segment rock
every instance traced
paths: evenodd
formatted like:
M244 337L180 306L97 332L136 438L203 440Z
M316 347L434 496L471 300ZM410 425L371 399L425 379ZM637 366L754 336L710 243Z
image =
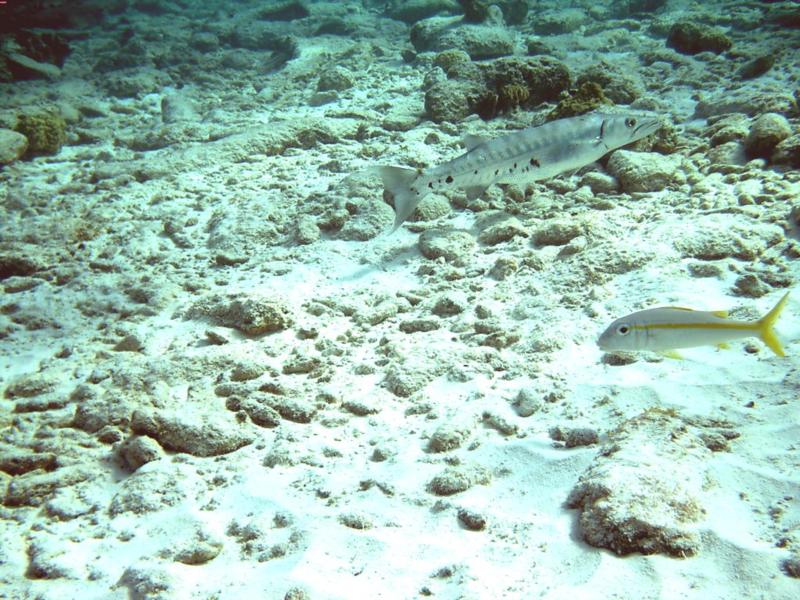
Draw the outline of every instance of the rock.
M616 104L630 104L644 94L644 85L630 74L625 72L620 68L604 61L591 66L581 73L576 81L576 85L580 87L586 83L595 83L602 88L604 96Z
M16 276L21 276L23 277L32 275L42 268L37 262L30 258L21 254L0 254L0 281Z
M308 402L302 399L268 395L264 395L261 401L276 411L284 419L297 423L305 424L310 423L316 414L316 408Z
M109 513L112 517L128 513L139 515L157 511L178 505L190 498L194 498L199 489L194 477L189 475L181 465L172 463L168 461L160 461L144 469L139 469L122 481L117 492L112 499L109 505Z
M307 214L298 219L295 234L295 238L299 245L308 245L320 240L321 231L315 219Z
M431 480L428 486L428 490L432 493L439 496L448 496L465 491L476 484L487 485L491 480L491 475L487 469L477 465L461 465L457 467L448 467L438 475Z
M95 433L107 426L128 427L132 410L131 406L114 398L108 399L93 399L81 401L76 408L72 423L72 426L88 433Z
M172 575L166 567L156 564L145 562L144 564L138 563L125 569L115 587L120 588L127 588L129 598L138 598L152 600L163 600L180 596L181 586L177 577Z
M669 187L676 187L686 182L686 177L682 170L682 160L680 156L665 156L657 153L647 152L636 152L624 150L616 150L610 157L607 167L610 173L620 181L623 191L628 192L650 192L659 191Z
M585 11L577 8L564 7L557 10L545 11L538 13L533 21L533 28L535 33L539 35L557 35L576 32L580 27L585 25L589 22L589 18Z
M374 526L371 518L366 515L360 513L348 512L349 513L344 513L339 516L339 522L343 525L352 529L361 530L365 530L370 529Z
M387 14L390 18L402 21L410 25L427 18L432 17L440 13L446 13L453 14L457 12L459 7L455 0L394 0L388 8Z
M471 433L472 426L467 423L458 423L448 422L439 426L430 437L428 444L428 450L435 453L445 452L459 448L468 438Z
M9 164L23 157L28 147L28 140L26 136L18 132L12 130L0 128L0 165Z
M58 79L61 75L61 69L54 65L44 62L40 62L20 53L11 51L0 54L0 73L6 72L7 76L0 76L0 80L10 81L36 79Z
M432 313L440 317L448 317L457 315L462 313L469 307L469 302L465 294L458 292L450 292L437 297L432 308Z
M527 389L523 389L519 391L513 405L515 410L520 417L527 418L540 411L544 404L540 396L531 390Z
M730 141L711 148L708 150L706 155L711 164L716 165L737 165L741 166L746 164L748 160L743 142Z
M704 260L719 260L730 257L751 262L763 254L768 248L785 240L782 228L766 223L751 223L746 226L740 225L733 225L728 221L721 221L717 219L706 219L701 223L688 225L673 242L674 247L685 258L689 257Z
M327 91L342 91L353 87L353 76L351 72L343 67L336 66L326 70L320 75L317 85L317 90L322 92Z
M718 54L731 48L732 44L730 39L718 29L685 21L675 23L671 28L667 38L667 45L681 53L691 55L706 51Z
M413 319L408 321L404 321L399 324L399 329L403 332L408 334L413 333L434 331L440 328L441 326L439 322L433 319Z
M711 96L702 96L695 107L694 118L703 118L731 113L742 113L752 117L771 112L790 115L795 111L795 99L783 88L771 88L767 86L761 86L768 88L763 92L754 92L744 85L743 89L721 92Z
M460 18L436 17L421 21L412 26L410 33L411 43L418 52L451 50L458 49L468 53L473 60L489 59L513 54L515 47L515 39L513 33L505 28L491 25L465 24Z
M211 32L201 31L194 31L188 40L188 45L199 52L206 53L214 52L220 48L220 41L218 36Z
M485 86L481 83L473 81L443 80L426 90L424 98L425 112L433 121L439 123L445 121L456 123L460 122L475 111L481 100L486 94Z
M130 428L139 435L146 435L156 440L164 449L177 452L185 452L194 456L203 457L218 456L232 452L254 441L254 435L236 424L216 417L183 411L179 413L171 413L166 411L151 413L139 410L133 412Z
M772 157L772 161L778 164L783 164L791 166L795 168L800 168L800 134L795 134L781 141L775 148Z
M552 219L547 222L537 230L533 232L532 237L534 244L538 246L563 246L584 233L584 229L581 224L569 219Z
M567 499L567 506L580 510L580 534L589 545L608 549L620 555L636 552L684 557L696 554L700 545L700 536L693 524L702 518L704 510L699 500L706 484L705 473L709 452L696 431L680 418L662 410L652 409L626 422L610 434L612 444L599 454L594 464L581 477Z
M39 506L59 490L91 479L96 475L86 468L77 466L68 466L44 474L36 471L15 477L9 483L3 502L7 506L11 507L18 506Z
M475 246L475 241L471 234L465 231L432 229L424 232L420 235L419 242L420 251L427 259L434 260L441 258L457 266L462 266L468 263Z
M571 448L596 444L599 440L598 434L594 429L586 428L569 428L563 429L558 427L550 431L551 438L555 440L564 442L566 448Z
M5 448L0 451L0 470L10 475L15 476L21 475L33 471L40 470L49 472L55 470L57 466L57 459L55 454L47 452L45 453L33 453L11 448Z
M56 384L54 380L37 374L21 377L7 386L4 393L4 397L8 399L29 398L47 393L53 390Z
M120 444L115 450L117 455L126 469L130 471L135 471L145 464L159 459L165 455L157 442L150 438L145 436L133 436Z
M526 237L530 234L516 217L503 216L498 219L492 219L494 222L484 228L479 235L478 240L481 244L494 245L510 241L517 237Z
M57 153L66 141L66 123L62 117L53 113L39 113L35 114L19 114L15 130L26 137L28 141L27 153L33 155L49 155Z
M765 158L769 159L778 144L789 137L792 133L791 125L783 115L772 113L766 113L758 117L752 125L744 143L747 155L751 158Z
M219 299L211 297L202 300L191 307L185 315L189 318L211 318L214 323L221 326L235 328L250 336L255 336L279 331L289 328L293 323L289 309L286 305L275 299L259 297L244 298L234 297L223 299Z
M268 6L259 10L257 17L264 20L275 21L290 21L309 17L310 13L304 4L298 0L285 0L287 1L278 2L271 6Z
M474 531L481 531L485 529L487 522L486 517L477 512L461 508L458 512L458 521L467 529Z
M203 529L201 525L197 525L190 539L179 545L174 556L174 561L189 565L201 565L209 562L218 556L223 547L223 541L214 534Z

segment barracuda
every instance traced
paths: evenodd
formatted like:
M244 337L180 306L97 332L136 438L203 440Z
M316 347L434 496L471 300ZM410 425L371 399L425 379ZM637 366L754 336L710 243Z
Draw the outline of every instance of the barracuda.
M381 176L386 192L393 196L396 216L393 231L397 229L413 212L421 200L429 193L463 188L471 198L479 196L492 184L525 184L577 169L593 162L613 150L641 139L658 130L661 124L658 118L650 115L629 113L613 114L593 113L586 115L562 119L502 136L488 141L475 135L465 138L466 153L450 161L426 170L417 170L393 166L380 166L373 169Z

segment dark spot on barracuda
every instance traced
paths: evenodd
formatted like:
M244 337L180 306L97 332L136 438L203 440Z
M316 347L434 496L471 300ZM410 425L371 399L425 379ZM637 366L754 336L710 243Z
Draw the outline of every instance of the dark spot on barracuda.
M451 184L454 180L455 179L451 176L447 176L446 180L445 180L447 184Z
M530 165L539 168L540 166L540 164L538 160L534 157L533 156L530 160Z

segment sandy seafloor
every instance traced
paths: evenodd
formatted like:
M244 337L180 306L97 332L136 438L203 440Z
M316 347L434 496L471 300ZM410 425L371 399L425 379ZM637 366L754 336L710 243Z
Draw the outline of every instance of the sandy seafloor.
M393 216L378 180L363 171L376 163L427 167L457 156L464 133L496 134L541 122L559 99L503 111L490 120L433 121L424 102L438 50L414 50L406 23L386 15L383 2L307 3L311 15L277 23L264 17L265 2L209 3L151 1L88 4L64 32L71 50L59 73L0 86L0 126L13 130L19 114L49 110L65 119L67 140L56 154L20 157L0 169L0 408L0 597L9 599L304 598L790 599L800 597L800 347L800 294L793 295L776 328L788 355L779 359L757 340L683 351L683 361L654 355L606 356L596 346L597 335L615 318L649 306L680 305L754 320L768 311L800 276L798 140L799 18L796 3L737 2L667 3L654 12L619 15L620 2L536 3L521 24L489 26L488 39L502 30L517 57L543 52L567 66L572 83L601 61L637 107L661 113L666 127L651 141L578 173L520 188L492 188L476 202L459 193L429 196L409 223L388 236ZM666 46L667 31L680 19L719 28L733 42L730 50L687 55ZM790 134L788 154L750 155L756 121L767 112L766 123ZM741 77L740 68L758 56L772 56L775 64L760 76ZM450 27L461 32L458 3L436 2ZM287 58L275 42L285 33L297 42Z

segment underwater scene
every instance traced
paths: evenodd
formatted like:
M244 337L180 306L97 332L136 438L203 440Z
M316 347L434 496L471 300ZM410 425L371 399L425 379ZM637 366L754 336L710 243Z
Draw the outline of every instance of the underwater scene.
M800 60L800 2L757 0L279 0L4 0L0 2L0 594L2 600L335 600L436 598L450 600L787 600L800 598L800 292Z

